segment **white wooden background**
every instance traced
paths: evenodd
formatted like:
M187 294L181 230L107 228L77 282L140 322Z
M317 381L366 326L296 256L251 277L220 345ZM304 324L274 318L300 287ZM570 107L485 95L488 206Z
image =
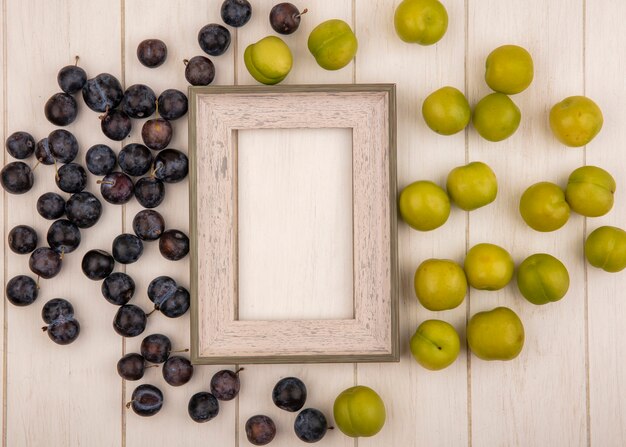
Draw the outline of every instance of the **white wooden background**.
M333 398L343 389L357 383L375 387L387 404L388 422L377 437L353 441L335 429L319 445L336 446L626 446L626 299L626 273L610 274L590 268L583 262L582 245L586 233L603 224L626 226L626 155L622 133L626 115L626 1L614 0L444 0L451 21L445 38L433 47L403 44L393 32L393 12L398 0L319 0L295 3L310 10L297 34L285 38L296 58L288 83L396 82L398 90L398 169L400 187L423 178L443 184L449 169L472 160L486 161L498 174L500 193L494 205L468 214L455 208L446 225L430 233L418 233L400 224L402 362L398 364L251 366L242 374L242 392L238 400L222 405L219 416L208 424L196 424L187 417L187 401L193 393L206 389L216 367L200 367L189 385L176 389L166 386L157 368L148 371L143 381L161 386L167 402L157 417L141 418L123 408L136 384L121 381L114 367L121 354L137 350L141 337L124 341L110 328L115 309L100 296L100 284L86 279L79 270L83 252L92 248L109 248L113 237L129 228L139 205L106 206L98 226L84 231L80 249L66 257L60 276L43 282L38 302L27 308L2 305L2 440L4 446L125 446L248 445L242 425L250 415L264 411L275 419L280 431L272 446L300 445L291 431L294 416L273 407L270 397L271 386L282 376L297 375L308 384L308 404L331 414ZM56 72L79 54L83 68L92 76L104 71L117 75L125 84L146 83L158 93L166 88L186 89L181 60L201 53L195 37L202 25L219 21L219 1L163 0L2 0L2 140L16 129L29 131L39 140L54 128L43 117L43 102L56 91ZM467 247L484 240L509 248L517 263L537 250L552 253L564 261L571 275L571 290L563 301L538 308L524 301L513 284L498 292L473 291L461 307L445 313L429 313L419 306L412 291L413 271L421 261L432 256L462 260ZM480 140L473 129L451 137L441 137L427 130L419 114L423 97L441 86L452 85L466 91L472 104L489 91L483 80L485 56L494 48L507 43L521 44L533 54L536 72L532 87L513 98L523 112L519 132L501 144ZM504 363L483 362L463 349L457 362L442 372L428 372L415 363L408 352L408 339L420 322L433 316L452 322L464 338L465 321L475 312L505 304L520 314L527 331L526 346L517 360ZM518 197L526 186L542 179L564 184L570 171L584 163L600 165L613 173L619 183L614 210L606 217L586 220L574 214L565 228L543 235L527 228L517 214ZM599 104L605 115L604 129L586 149L569 149L555 142L547 125L548 109L557 101L574 94L587 94ZM337 16L355 27L360 49L354 63L336 73L319 69L306 49L307 33L319 22ZM217 69L215 84L253 83L241 60L244 47L271 32L266 16L276 0L253 0L253 20L234 34L233 44L225 55L213 58ZM35 172L36 185L27 196L1 195L3 239L15 224L32 225L44 239L48 224L33 211L38 195L55 189L53 167L39 166ZM83 329L79 340L70 346L55 346L40 329L42 303L58 295L72 300ZM188 287L188 260L172 264L159 256L156 244L147 244L142 261L127 268L139 287L134 302L147 310L150 304L145 294L147 283L158 274L169 274ZM160 207L169 228L188 229L186 183L168 185L166 202ZM140 66L135 57L136 44L148 37L162 38L170 48L167 63L154 71ZM82 106L78 121L69 127L81 144L81 158L90 145L106 141L98 128L97 114ZM151 316L146 333L162 332L170 336L177 348L188 346L189 317L170 320L158 314ZM4 283L14 275L28 272L27 259L4 250L2 275ZM186 119L177 121L172 146L186 151ZM139 141L138 124L128 141ZM91 176L88 190L96 192L95 177Z

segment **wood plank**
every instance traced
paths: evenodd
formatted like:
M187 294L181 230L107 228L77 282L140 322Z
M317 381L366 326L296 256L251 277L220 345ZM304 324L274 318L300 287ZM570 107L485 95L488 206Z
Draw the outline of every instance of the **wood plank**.
M276 422L278 433L272 444L276 447L287 446L291 447L298 441L293 432L294 415L276 408L271 401L271 393L274 385L281 377L292 376L300 377L305 383L309 392L306 407L316 407L323 411L332 424L332 404L337 394L345 388L354 384L354 369L352 364L337 364L335 365L254 365L246 366L245 381L242 385L239 408L238 439L240 445L249 445L245 433L245 423L248 418L256 414L267 414ZM280 36L290 47L293 54L294 65L284 84L352 83L352 64L340 71L330 72L321 69L307 49L307 40L311 30L325 19L338 18L352 24L352 2L348 0L324 0L308 3L294 2L300 9L309 8L309 12L303 16L299 29L293 34L288 36ZM268 35L275 35L269 24L269 12L276 1L272 0L260 0L253 3L254 11L251 21L238 32L238 40L236 65L237 69L237 78L240 84L257 84L247 71L243 62L243 53L247 45L255 42ZM329 432L324 440L328 445L339 446L353 445L353 441L337 430ZM248 139L254 139L256 131L249 131ZM339 153L334 160L339 163ZM271 301L268 306L274 305Z
M471 315L501 305L512 308L524 323L526 334L525 348L518 358L509 362L487 362L471 356L471 444L476 445L562 445L577 446L586 444L585 349L585 326L584 267L581 256L582 217L573 214L563 229L550 233L539 233L526 226L518 212L519 197L533 183L546 180L564 186L569 173L583 163L583 150L564 147L551 135L548 124L548 111L552 105L568 95L581 93L583 88L582 59L582 1L560 0L547 3L540 0L525 2L492 0L468 2L468 53L467 70L471 105L490 92L484 81L485 57L495 48L504 44L518 44L528 49L534 59L535 79L529 89L512 97L523 113L519 130L510 138L500 143L490 143L480 137L474 129L469 130L469 159L484 161L494 169L499 181L499 197L493 205L470 214L470 246L482 242L496 243L509 250L517 264L533 253L546 252L558 257L568 268L571 280L569 293L561 302L538 307L525 301L518 291L514 281L503 290L492 292L471 290Z
M6 65L6 18L7 20L4 1L0 7L0 21L2 28L0 35L0 107L2 107L2 114L0 128L0 142L5 142L7 135L7 105L5 101L6 97L5 93L6 87L5 81ZM7 357L7 352L5 348L5 320L7 300L3 298L3 302L0 308L0 321L2 321L3 327L0 333L0 350L2 354L2 367L0 370L0 379L2 384L0 394L2 401L2 444L6 446L6 419L7 415L6 398L5 366ZM9 229L6 226L6 218L8 211L5 205L7 193L3 190L0 194L0 230L3 242L0 246L0 254L2 261L2 266L0 269L0 284L4 292L6 285L6 275L7 261L10 251L4 242L7 238ZM10 157L3 148L1 157L2 161L2 166L9 162Z
M358 446L402 445L407 446L432 445L462 445L467 443L467 391L466 358L463 350L455 363L445 370L437 372L428 371L417 364L410 353L409 340L421 322L430 318L442 319L454 325L463 340L467 301L452 311L434 313L424 309L416 299L413 286L413 276L418 264L429 258L447 258L462 262L466 244L466 214L453 206L451 216L444 226L431 232L421 233L411 229L399 219L398 237L400 276L400 330L401 362L393 365L358 365L358 383L374 388L386 402L388 421L382 431L374 437L358 439ZM444 187L447 172L465 161L465 137L463 132L450 137L440 136L428 129L421 116L421 103L434 90L450 85L464 91L464 1L445 1L449 17L449 28L443 40L434 46L426 47L402 42L395 33L393 25L394 7L388 2L357 2L356 14L359 49L356 60L356 82L397 82L398 114L398 190L417 180L428 179ZM450 430L450 421L454 421L454 430Z
M109 244L111 229L120 228L120 209L105 206L98 226L81 231L82 241L78 250L65 256L61 273L54 279L42 280L38 301L26 309L8 306L6 320L8 325L7 406L8 410L6 443L10 446L27 445L119 445L121 428L120 411L121 382L115 372L115 364L121 352L121 343L110 327L115 310L100 296L100 284L89 280L81 273L80 264L83 254L89 249ZM18 1L7 0L8 70L7 114L8 131L27 130L37 139L43 138L54 128L44 117L43 106L48 97L59 90L56 80L57 71L63 66L74 62L74 55L82 55L81 66L92 76L102 71L120 74L119 4L77 0L61 2ZM40 217L34 210L38 196L47 191L60 192L54 182L54 167L40 165L35 171L35 185L28 195L7 197L8 229L18 224L32 225L37 231L41 245L47 245L45 239L49 222ZM81 335L71 346L56 346L40 329L43 324L40 314L43 304L54 296L71 300L81 327ZM79 98L80 116L68 129L76 135L81 148L77 160L82 163L87 149L93 144L103 141L96 113L87 109ZM24 273L29 274L28 257L10 253L7 268L8 278ZM88 190L99 196L94 177L90 175ZM110 32L97 32L104 24L110 25Z
M616 0L608 2L586 2L585 77L585 93L601 107L604 115L604 126L600 134L587 146L586 157L587 164L599 166L610 172L617 180L616 202L613 210L606 216L596 219L587 219L587 234L602 225L612 225L624 228L626 208L623 204L626 154L620 149L623 144L623 123L626 118L626 111L623 106L626 101L626 60L623 55L626 41L626 31L619 18L626 16L626 4ZM620 335L626 316L626 306L622 298L625 279L624 273L610 274L587 265L590 383L590 421L591 445L626 445L626 367L623 360L626 355L626 340Z
M151 87L158 96L164 89L173 88L186 92L188 84L185 79L183 59L204 54L197 43L197 34L201 27L212 22L221 23L218 2L207 2L200 7L196 2L156 0L126 1L125 18L125 68L126 86L141 82ZM215 445L235 445L236 402L223 403L217 418L208 424L197 424L187 415L187 405L190 397L198 391L209 391L209 380L220 367L197 366L191 381L183 387L173 388L164 381L160 367L149 370L141 382L126 382L126 394L129 401L132 392L139 383L150 383L160 388L164 394L165 405L159 414L151 418L142 418L129 411L126 416L126 445L180 445L205 444L208 438ZM139 262L127 266L127 272L135 281L138 288L134 302L148 312L152 305L146 294L148 283L159 275L169 275L181 285L189 289L190 283L188 257L176 262L168 261L160 255L157 242L144 243L144 253ZM190 333L189 313L177 319L169 319L156 311L149 319L146 331L140 336L126 341L126 352L138 352L141 341L147 334L162 333L171 338L174 349L189 348ZM178 229L188 234L189 229L188 184L186 180L179 183L166 185L166 198L157 210L164 216L167 229ZM162 39L168 47L168 57L163 65L155 69L146 68L139 63L136 56L137 45L146 38ZM216 69L215 84L233 84L233 51L231 47L223 56L211 57ZM169 146L187 153L187 116L173 122L174 136ZM132 220L141 207L134 199L126 207L124 231L132 234ZM134 120L133 133L124 143L141 142L141 126L145 120Z

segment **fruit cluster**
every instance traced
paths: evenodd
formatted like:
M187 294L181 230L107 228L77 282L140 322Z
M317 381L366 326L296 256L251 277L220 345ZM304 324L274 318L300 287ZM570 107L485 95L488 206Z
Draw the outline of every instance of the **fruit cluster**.
M452 135L466 128L471 119L478 133L487 140L495 142L508 138L517 130L521 119L520 110L508 96L522 92L532 84L534 73L532 56L523 48L515 45L504 45L493 50L486 59L484 80L494 92L481 99L472 110L464 94L454 87L444 87L427 96L422 105L422 115L428 127L441 135ZM453 309L462 303L467 293L468 285L480 290L498 290L506 286L513 277L515 266L512 258L506 250L493 244L481 243L467 251L463 267L450 260L430 259L421 263L415 272L414 285L417 298L425 308L434 311ZM597 217L605 214L612 208L616 186L614 178L602 168L584 165L571 173L565 192L555 183L541 182L530 186L520 197L519 211L526 224L537 231L546 232L560 229L569 219L570 209L586 217ZM498 188L495 173L483 162L473 162L453 169L448 176L445 190L431 181L417 181L404 188L399 197L400 214L407 224L418 231L430 231L444 224L450 215L451 201L464 211L471 211L495 201ZM521 319L506 306L473 315L467 325L467 342L474 354L485 360L511 360L522 351L525 336ZM531 303L539 305L559 300L565 296L569 287L569 274L562 262L547 253L537 253L526 258L517 268L517 282L520 293ZM600 108L590 99L583 96L572 96L552 106L549 118L550 128L561 143L573 147L584 146L592 140L602 128L603 118ZM395 25L397 34L403 41L427 45L434 44L446 33L448 16L444 6L437 0L405 0L396 8ZM460 349L460 340L453 326L441 320L427 320L418 327L410 342L412 354L422 366L434 370L448 367L456 358ZM592 231L585 243L585 256L591 265L614 273L626 268L626 232L618 228L605 226Z

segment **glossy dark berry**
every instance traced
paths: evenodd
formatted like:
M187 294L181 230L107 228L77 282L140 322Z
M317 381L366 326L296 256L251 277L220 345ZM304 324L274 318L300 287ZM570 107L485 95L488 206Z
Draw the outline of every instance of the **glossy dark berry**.
M81 68L75 65L69 65L62 68L57 75L57 81L62 91L69 94L74 94L82 90L87 80L86 72Z
M167 120L163 118L149 119L143 125L141 134L144 144L149 148L153 150L161 150L167 147L171 140L173 133L171 123Z
M66 345L75 341L78 337L80 333L80 324L75 318L65 319L61 318L61 319L54 321L47 326L43 328L47 333L50 339L54 342L61 345Z
M246 423L245 426L246 435L249 442L254 445L261 446L270 443L274 438L276 434L276 425L270 417L263 415L256 415L249 418Z
M191 85L198 86L205 86L210 84L215 79L215 68L213 62L209 59L203 56L195 56L189 60L185 60L185 78Z
M252 8L250 3L246 0L224 0L221 7L221 16L223 21L228 25L234 27L240 27L246 24L250 20L252 13Z
M137 57L141 64L149 68L155 68L163 64L167 57L167 46L163 41L156 39L148 39L141 42L140 43L137 48Z
M146 241L158 240L165 228L165 223L161 214L153 210L142 210L135 215L132 224L133 230L139 239Z
M159 276L150 282L147 290L147 294L149 298L156 306L160 306L164 301L170 297L175 293L177 288L177 284L175 280L168 276Z
M124 337L134 337L139 335L144 332L147 321L147 316L141 308L131 304L126 304L121 306L120 306L114 318L113 325L115 332Z
M220 370L213 375L210 384L211 393L219 400L228 401L233 399L238 395L240 388L239 369L236 373L230 370Z
M157 387L147 384L140 385L133 391L130 404L133 410L137 415L147 417L152 416L159 412L163 405L163 394Z
M141 256L143 252L143 243L137 236L130 234L121 234L114 239L112 245L112 254L114 259L121 264L130 264L136 262Z
M73 223L68 220L60 219L51 224L47 233L47 241L50 247L56 251L63 254L72 252L80 245L81 239L80 229Z
M156 105L156 96L153 90L149 87L143 84L134 84L126 89L121 105L122 110L131 118L139 119L148 117L155 113Z
M108 110L104 115L100 117L101 123L101 130L105 136L115 141L121 141L130 135L132 128L131 118L123 111L118 109Z
M50 165L54 164L54 158L52 155L49 144L48 138L47 137L38 141L35 148L35 156L38 161L44 165Z
M172 356L166 360L162 368L162 374L165 381L172 386L182 386L191 380L193 373L193 366L189 360L180 356Z
M91 280L102 280L111 274L115 265L115 260L110 254L103 250L89 250L83 257L81 267L84 274Z
M11 194L23 194L29 191L32 187L34 183L34 176L29 166L21 161L11 162L4 166L0 172L0 181L4 190Z
M300 24L301 19L301 15L307 13L306 9L301 13L295 5L287 2L276 4L271 10L269 16L269 21L271 26L277 33L285 35L291 34L297 30Z
M92 174L100 176L106 175L112 172L117 163L116 154L109 146L102 144L96 144L89 149L85 155L86 167Z
M102 203L93 194L84 191L72 195L68 200L65 206L65 212L69 221L70 221L80 228L87 228L91 227L97 223L102 213Z
M117 371L120 376L121 377L126 380L133 381L139 380L143 377L145 370L145 359L140 354L134 353L130 353L123 356L117 363Z
M168 89L161 93L158 98L158 110L161 117L167 120L175 120L185 115L188 109L188 99L184 93L175 89Z
M118 156L119 165L123 172L131 176L140 176L146 174L149 170L153 161L153 157L151 151L144 145L135 143L131 143L123 147Z
M227 28L218 24L212 23L201 28L198 34L198 42L202 50L206 53L212 56L218 56L224 54L228 48L231 42L231 35Z
M190 306L190 294L183 286L177 286L176 282L171 278L167 276L161 276L156 278L149 284L147 292L149 298L154 304L155 309L160 311L164 315L170 318L176 318L186 313Z
M325 435L328 429L327 419L321 411L312 408L308 408L301 411L297 416L294 423L294 431L299 439L305 442L312 443L320 441Z
M55 180L57 185L62 191L73 194L81 192L86 187L87 181L87 175L85 170L81 165L74 163L69 163L59 167Z
M62 129L58 129L51 132L48 137L48 142L51 155L57 162L66 163L72 162L77 156L79 149L78 143L74 135L69 131Z
M63 319L71 319L74 315L74 310L72 304L68 301L64 299L60 298L55 298L45 303L43 307L41 312L42 318L46 324L50 324L56 320Z
M64 215L66 203L62 196L56 193L48 192L40 196L37 201L36 207L39 214L44 218L50 220L56 220Z
M101 73L95 77L86 81L82 89L82 95L86 105L92 110L98 112L104 112L108 109L113 109L119 105L123 96L123 89L118 79L112 75L107 73Z
M163 201L165 197L165 186L163 181L155 177L143 177L136 182L134 188L134 193L137 200L144 208L154 208L160 205Z
M61 269L62 263L61 255L56 251L48 247L40 247L31 253L29 261L29 267L32 272L41 278L48 279L57 275Z
M31 277L24 275L18 275L18 276L11 278L6 285L5 294L10 303L16 306L26 306L32 304L37 298L39 289L35 281Z
M196 422L201 423L209 421L217 416L219 412L219 403L215 397L211 393L205 392L198 392L191 397L188 404L188 413L192 420Z
M30 157L33 153L35 149L35 142L33 137L29 133L21 131L12 133L7 139L5 146L8 153L13 157L17 159L25 159Z
M70 95L64 92L59 92L50 97L45 104L44 111L46 117L48 121L57 126L66 126L75 121L78 111L78 107L75 99Z
M158 306L158 310L165 316L169 318L178 318L186 313L190 306L190 294L184 287L178 286L173 294L167 298Z
M189 169L189 164L187 156L183 153L175 149L166 149L159 152L154 160L154 174L156 178L158 178L167 183L175 183L183 180L188 175Z
M102 196L107 202L120 205L128 202L133 197L134 191L134 186L130 177L124 173L118 172L113 172L104 177L103 180L99 181L100 185L100 191Z
M147 361L153 363L164 363L169 357L172 347L170 339L166 336L162 334L152 334L145 337L142 341L140 349L141 354L145 359Z
M8 235L8 244L10 249L17 254L26 254L30 253L36 249L38 240L37 233L32 227L24 225L18 225L11 229Z
M189 251L189 239L184 233L178 230L172 229L163 232L159 241L159 250L163 257L169 260L176 261L185 257Z
M306 387L300 379L293 377L287 377L278 381L272 392L272 399L276 406L284 410L292 412L300 410L304 405L306 401L307 395Z
M104 298L112 304L120 306L128 303L134 294L135 290L135 282L130 276L122 272L115 272L110 274L107 278L105 278L101 286L101 291Z

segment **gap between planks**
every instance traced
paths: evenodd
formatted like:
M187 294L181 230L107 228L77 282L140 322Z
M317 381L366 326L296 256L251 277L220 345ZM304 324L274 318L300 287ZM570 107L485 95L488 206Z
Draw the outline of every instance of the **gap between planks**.
M7 305L6 300L3 300L3 341L2 376L2 446L6 447L7 443L7 373L8 357L7 350L8 346L7 341L8 328L7 313ZM8 53L7 48L7 0L2 0L2 40L3 44L2 53L2 63L3 83L2 87L3 95L3 102L2 106L3 112L2 124L3 133L5 137L8 131L7 114L8 110L7 97L8 87L7 72L7 57ZM2 227L3 237L2 241L6 240L8 220L7 192L3 190L3 223ZM5 290L8 270L8 254L5 246L2 243L3 259L3 290ZM5 166L7 161L7 155L3 150L2 165Z

